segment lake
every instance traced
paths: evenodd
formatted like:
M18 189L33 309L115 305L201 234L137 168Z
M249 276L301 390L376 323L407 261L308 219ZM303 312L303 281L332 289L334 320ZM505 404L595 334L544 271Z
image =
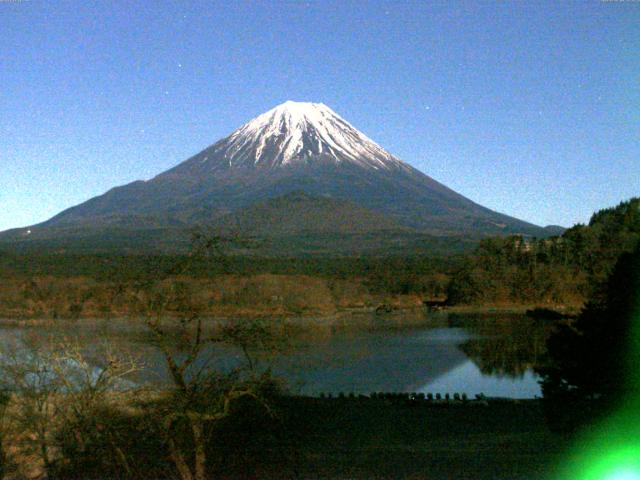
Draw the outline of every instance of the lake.
M285 379L291 392L310 395L346 393L367 394L374 392L465 393L471 398L477 394L516 398L532 398L542 395L533 368L544 354L551 323L516 315L482 316L475 315L433 314L411 319L411 327L403 327L402 315L388 317L376 315L361 316L350 325L348 318L339 325L317 326L296 337L289 352L267 361L275 374ZM27 327L1 326L0 331L3 342L19 348L27 341L38 342L43 337L54 338L54 342L78 342L87 348L105 341L124 351L133 352L146 366L133 380L138 383L161 383L168 378L164 358L143 325L129 321L81 321L61 322L54 327ZM238 364L242 357L241 352L218 348L210 353L216 368L228 369Z

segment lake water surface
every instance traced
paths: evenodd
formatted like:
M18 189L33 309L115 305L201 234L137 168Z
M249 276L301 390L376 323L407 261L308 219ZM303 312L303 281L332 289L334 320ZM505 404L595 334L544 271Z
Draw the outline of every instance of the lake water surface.
M541 394L533 369L544 353L544 344L550 328L548 323L529 319L522 316L479 316L439 314L429 316L407 328L397 328L403 323L396 317L388 322L376 316L360 321L358 328L329 327L315 328L293 342L294 346L287 354L269 360L269 364L276 375L283 377L292 392L312 395L345 393L366 394L374 392L466 393L471 398L477 394L517 398L532 398ZM136 383L163 382L168 378L164 358L141 323L118 321L79 321L48 327L0 327L0 339L18 345L35 335L53 335L63 341L78 341L89 346L106 340L123 350L134 353L145 363L145 369L137 374ZM231 368L242 359L240 352L224 349L212 352L216 368Z

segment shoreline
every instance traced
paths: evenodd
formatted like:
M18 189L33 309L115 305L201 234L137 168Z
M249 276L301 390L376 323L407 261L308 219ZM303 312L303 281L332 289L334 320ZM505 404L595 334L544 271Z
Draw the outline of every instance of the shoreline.
M459 305L430 309L424 306L395 307L390 311L379 312L379 307L351 308L341 309L335 312L326 314L314 312L306 314L278 314L271 312L253 312L248 315L246 311L235 314L215 315L203 315L202 317L209 326L234 320L254 320L258 319L278 321L292 327L320 327L346 329L353 328L400 329L437 324L441 323L451 315L488 316L492 315L503 316L526 316L526 312L537 308L568 315L578 313L582 305L571 305L509 304L507 305ZM131 327L137 325L144 326L143 317L135 317L126 315L118 316L97 316L89 315L78 318L64 318L13 316L2 315L0 319L0 327L54 327L58 325L74 325L111 324ZM167 315L167 321L174 321L178 318Z

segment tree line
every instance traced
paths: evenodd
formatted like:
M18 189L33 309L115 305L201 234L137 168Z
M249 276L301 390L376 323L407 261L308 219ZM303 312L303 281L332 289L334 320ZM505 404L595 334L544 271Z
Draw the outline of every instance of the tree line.
M545 239L528 238L521 236L500 237L484 239L471 254L467 255L462 265L453 275L448 288L448 299L451 304L529 303L564 304L581 304L600 285L606 280L621 254L632 251L640 238L640 198L633 198L614 207L601 210L593 214L587 225L578 224L565 231L562 235Z

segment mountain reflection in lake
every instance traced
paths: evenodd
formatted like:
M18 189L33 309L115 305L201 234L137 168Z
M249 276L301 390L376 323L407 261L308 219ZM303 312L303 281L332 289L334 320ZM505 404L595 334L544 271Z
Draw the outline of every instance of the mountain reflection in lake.
M388 328L374 317L360 329L317 327L296 339L289 354L266 360L276 375L284 378L294 393L310 394L329 393L413 392L434 393L466 393L470 396L481 393L490 396L507 396L515 398L531 398L541 394L533 368L544 353L545 342L550 326L546 323L519 316L501 316L437 315L425 319L421 326L404 329ZM168 376L163 357L142 324L104 321L58 325L54 328L30 327L1 327L3 340L19 341L20 337L34 334L76 339L86 344L88 348L106 339L121 350L135 354L145 363L145 369L134 378L139 383L165 382ZM218 347L207 352L216 368L231 369L243 360L240 352Z

